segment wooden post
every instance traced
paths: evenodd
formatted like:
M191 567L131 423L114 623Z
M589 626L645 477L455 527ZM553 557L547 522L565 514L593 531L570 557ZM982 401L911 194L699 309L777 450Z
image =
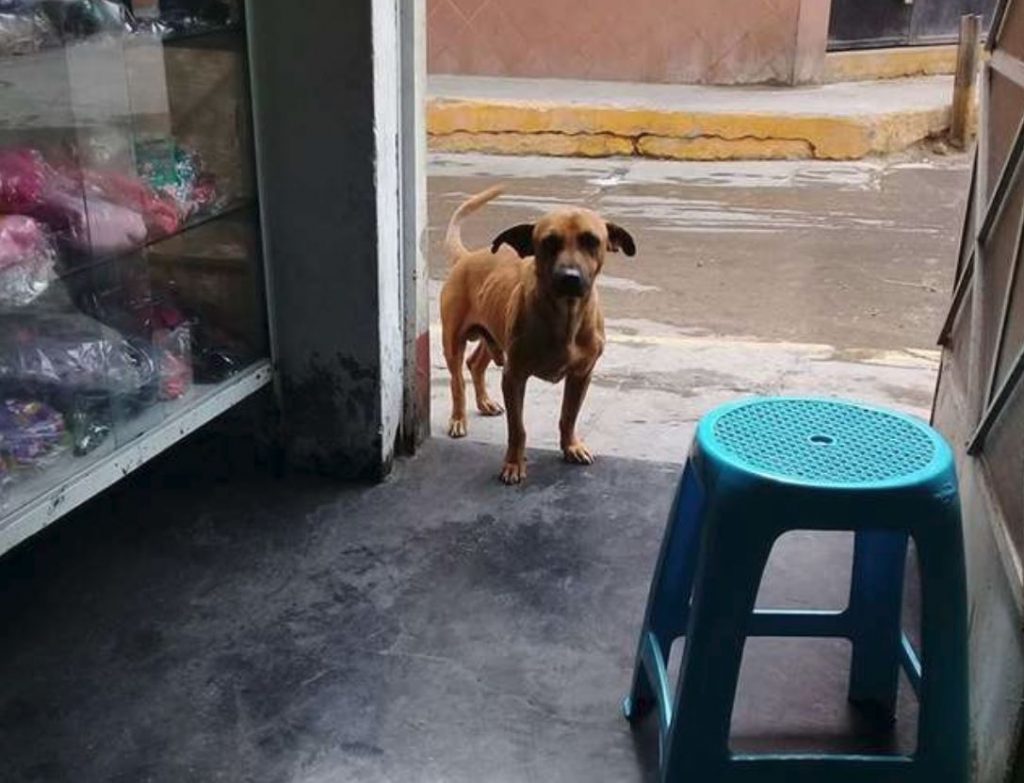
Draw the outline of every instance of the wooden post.
M970 14L961 16L960 29L949 138L952 145L961 149L967 148L971 133L970 125L975 101L975 87L980 41L980 15Z

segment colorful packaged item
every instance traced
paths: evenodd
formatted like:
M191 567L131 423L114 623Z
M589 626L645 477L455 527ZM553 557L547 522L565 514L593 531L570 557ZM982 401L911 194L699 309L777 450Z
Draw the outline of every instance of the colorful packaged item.
M217 208L219 197L214 178L204 170L204 165L200 156L167 139L152 139L136 144L136 158L139 174L154 189L170 196L178 206L184 220L201 216Z
M44 228L32 218L20 215L0 215L0 306L19 307L29 304L46 291L55 276L56 251Z
M46 467L67 450L68 436L63 416L52 407L41 402L14 398L0 399L0 458L9 472Z
M154 334L153 345L156 350L160 380L160 400L175 400L185 395L193 386L193 373L191 353L191 338L189 325L187 323L173 330L162 330Z

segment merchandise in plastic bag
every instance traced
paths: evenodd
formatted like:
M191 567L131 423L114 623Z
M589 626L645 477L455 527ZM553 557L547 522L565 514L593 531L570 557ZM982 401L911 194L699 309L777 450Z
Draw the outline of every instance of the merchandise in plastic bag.
M159 378L159 396L161 400L176 400L189 391L193 385L192 352L192 333L193 325L179 309L153 296L147 285L136 290L122 278L121 283L112 296L95 285L76 298L80 309L98 321L124 334L148 335Z
M147 234L144 219L137 211L114 204L90 193L87 199L81 183L48 163L40 151L31 148L14 147L0 149L0 213L28 215L47 225L59 240L75 251L87 254L106 254L125 251L144 242Z
M142 216L146 228L147 238L151 241L172 235L180 229L182 222L182 214L176 202L167 194L156 190L141 179L117 172L92 169L83 169L80 173L91 207L96 196L117 206L128 209Z
M171 197L178 206L185 219L195 218L215 210L221 206L217 187L213 176L206 172L201 158L196 152L188 150L168 139L154 139L141 142L136 145L136 158L140 176L153 188Z
M212 384L221 382L238 373L254 360L251 351L237 338L222 330L211 327L208 323L199 323L194 333L193 342L193 369L196 382Z
M38 401L13 398L0 399L0 460L9 476L25 470L38 470L49 466L68 450L69 438L63 416L51 406Z
M83 39L102 34L118 34L134 31L136 26L131 13L125 5L115 0L38 0L39 4L65 41Z
M8 505L9 493L9 488L13 480L12 470L1 457L0 460L0 511L5 511Z
M160 12L160 21L175 31L183 31L198 28L205 28L225 26L233 22L234 11L233 6L223 0L160 0L159 4Z
M80 313L55 310L35 305L12 313L0 312L0 395L42 400L63 412L73 436L76 453L84 453L96 447L112 429L114 415L134 416L156 401L159 393L159 372L152 347L140 342L130 341L117 332Z
M192 342L190 325L186 322L173 329L165 329L156 331L153 336L153 345L157 353L158 368L160 380L160 400L173 400L181 398L191 389L194 377L191 352Z
M44 293L55 278L56 251L44 228L36 221L31 218L19 215L0 215L0 306L19 307L27 305Z
M42 11L37 0L0 0L0 57L14 56L31 54L47 47L59 45L60 37L49 17Z

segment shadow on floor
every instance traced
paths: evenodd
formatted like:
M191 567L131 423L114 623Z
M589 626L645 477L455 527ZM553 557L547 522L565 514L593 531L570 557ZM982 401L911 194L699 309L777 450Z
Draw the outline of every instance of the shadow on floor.
M307 476L272 479L241 458L212 474L209 467L233 462L208 438L183 446L0 561L0 780L9 781L125 782L240 781L494 782L503 781L650 781L656 753L649 730L635 737L619 716L648 585L675 483L678 466L608 458L587 469L571 469L546 452L533 454L529 486L506 490L493 477L500 452L491 446L435 441L383 486L346 488ZM803 747L795 736L808 729L829 746L850 722L842 695L846 658L769 641L747 668L734 727L738 744ZM780 548L765 587L770 599L842 597L834 575L849 553L844 540L795 540L788 553Z

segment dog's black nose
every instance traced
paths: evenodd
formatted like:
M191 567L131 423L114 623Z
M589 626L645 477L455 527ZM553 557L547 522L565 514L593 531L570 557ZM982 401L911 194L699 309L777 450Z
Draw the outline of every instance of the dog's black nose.
M582 297L586 292L588 284L581 271L573 267L564 267L554 271L554 284L556 292L559 296L574 297Z

